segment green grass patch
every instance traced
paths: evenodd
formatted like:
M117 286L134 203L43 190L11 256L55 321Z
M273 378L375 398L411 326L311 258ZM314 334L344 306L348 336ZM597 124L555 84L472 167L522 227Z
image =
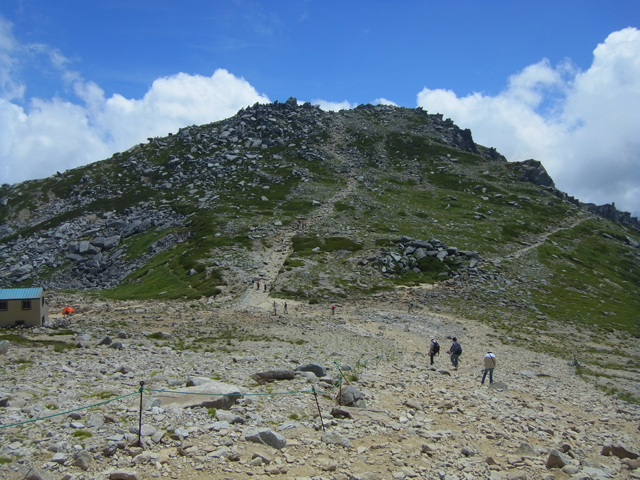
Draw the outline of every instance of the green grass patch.
M54 340L33 340L18 334L6 334L4 335L0 335L0 340L6 340L23 346L32 347L40 347L49 346L53 347L54 351L60 353L70 349L74 349L77 347L72 343Z

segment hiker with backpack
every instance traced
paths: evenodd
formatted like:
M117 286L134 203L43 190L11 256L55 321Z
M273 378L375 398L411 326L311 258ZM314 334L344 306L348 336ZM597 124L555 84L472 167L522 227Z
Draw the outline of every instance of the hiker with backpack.
M431 337L430 345L428 354L430 358L430 365L434 365L434 356L439 355L440 347L440 346L437 340L433 337Z
M447 352L450 356L451 362L455 370L459 369L458 368L459 357L462 353L462 349L461 346L456 337L452 337L453 343L450 348Z

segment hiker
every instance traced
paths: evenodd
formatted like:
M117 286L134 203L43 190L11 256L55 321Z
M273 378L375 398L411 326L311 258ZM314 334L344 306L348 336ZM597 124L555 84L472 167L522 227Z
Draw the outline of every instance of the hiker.
M414 306L414 303L412 302L410 302L408 309L408 313L412 313L411 312Z
M434 356L439 355L440 347L440 346L437 340L433 337L431 337L430 345L428 354L430 358L430 365L434 365Z
M260 287L260 283L259 279L256 283L256 288L259 292Z
M301 221L299 218L297 221L297 229L300 229L301 225Z
M453 343L450 348L447 352L450 356L451 362L455 370L459 369L458 368L459 357L462 353L462 349L461 346L456 337L452 337Z
M487 373L489 373L490 384L494 383L493 382L493 372L496 365L496 356L491 351L487 351L489 352L484 356L484 371L481 383L484 384Z
M285 314L288 313L288 305L286 301L284 304L284 312Z
M265 281L264 286L264 291L266 294L267 288L267 284Z
M332 304L331 308L332 312L332 315L335 315L335 304Z

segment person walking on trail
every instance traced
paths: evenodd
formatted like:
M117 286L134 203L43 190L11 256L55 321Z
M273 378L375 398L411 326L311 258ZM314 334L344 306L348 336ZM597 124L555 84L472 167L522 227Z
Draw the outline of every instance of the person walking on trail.
M496 366L496 356L491 351L487 351L489 352L484 356L484 371L481 383L484 384L487 373L489 373L490 384L494 383L493 382L493 372Z
M450 348L447 352L450 356L451 362L454 368L454 370L458 370L459 357L462 353L462 349L460 343L458 342L456 337L452 337L453 343Z
M437 340L433 337L431 337L430 345L428 354L430 358L430 365L434 365L434 356L439 355L440 347L440 346Z
M331 308L332 312L332 315L335 315L335 308L336 308L335 304L332 304Z
M414 306L414 304L415 303L411 302L410 301L408 309L408 313L411 313Z
M287 302L284 302L284 312L285 314L288 313L288 306Z
M264 286L264 291L266 294L267 290L267 284L265 281Z

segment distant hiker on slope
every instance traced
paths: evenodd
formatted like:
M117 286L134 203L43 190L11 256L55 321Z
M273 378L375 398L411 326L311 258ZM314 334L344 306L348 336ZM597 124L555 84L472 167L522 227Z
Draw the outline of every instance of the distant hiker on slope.
M414 306L414 303L412 302L410 302L408 309L408 313L411 313Z
M496 357L491 351L487 351L489 352L484 356L484 371L481 383L484 384L487 373L489 373L490 384L494 383L493 382L493 372L496 366Z
M430 345L428 354L430 358L430 365L434 365L434 356L439 355L440 347L440 346L437 340L433 337L431 337Z
M458 368L459 357L462 353L462 349L461 346L456 337L452 337L453 343L450 348L446 353L450 355L451 362L455 370L459 369Z

